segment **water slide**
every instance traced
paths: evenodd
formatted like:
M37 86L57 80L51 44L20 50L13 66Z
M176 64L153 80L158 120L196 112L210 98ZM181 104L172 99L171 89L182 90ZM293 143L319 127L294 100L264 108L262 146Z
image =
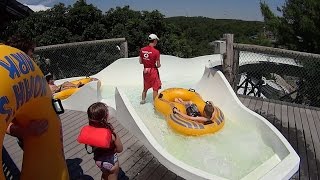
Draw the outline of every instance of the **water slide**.
M221 64L221 55L204 56L190 59L183 59L161 55L162 66L159 71L163 84L163 89L174 87L194 88L205 100L213 101L222 111L226 117L225 126L219 131L213 134L195 137L184 136L175 132L169 127L162 116L155 112L150 92L147 98L147 103L143 105L139 104L142 85L142 67L138 63L138 58L127 58L118 60L97 74L92 77L100 79L101 85L87 84L81 90L74 94L75 98L69 101L68 109L83 110L91 103L81 100L83 96L89 97L93 95L96 100L105 102L116 109L118 121L142 142L149 151L157 158L159 162L178 175L186 179L288 179L298 170L300 158L282 134L270 123L264 118L245 107L240 101L221 72L211 68ZM82 91L92 88L81 96ZM82 104L81 107L71 105L73 104Z
M101 101L105 102L114 108L116 108L114 97L116 87L140 87L139 92L143 86L141 66L137 57L132 58L123 58L116 61L98 73L90 77L99 79L101 81L94 81L85 85L78 91L66 99L61 101L66 109L81 111L87 111L87 107L94 102ZM161 75L161 79L164 85L163 87L168 87L178 83L172 83L173 81L177 82L188 83L194 82L200 79L205 66L209 66L211 67L221 65L222 60L220 55L210 55L187 59L178 58L173 56L161 55L162 68L158 69ZM72 81L81 79L86 77L75 77L56 80L54 84L59 85L67 81ZM180 74L182 65L186 71ZM179 81L175 81L172 77L179 78ZM150 96L146 97L150 99Z

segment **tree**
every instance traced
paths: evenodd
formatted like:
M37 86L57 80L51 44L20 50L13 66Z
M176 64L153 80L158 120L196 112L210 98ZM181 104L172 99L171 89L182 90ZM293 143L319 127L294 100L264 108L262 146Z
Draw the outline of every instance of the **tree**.
M95 33L99 33L103 32L104 34L104 26L102 23L103 16L101 10L95 7L91 4L87 4L85 0L79 0L74 3L73 7L69 9L69 12L67 12L67 20L66 24L69 25L69 29L73 35L77 35L82 36L85 31L86 31L86 36L82 38L85 40L94 39L95 35ZM93 30L93 34L92 32L90 37L87 29Z
M112 8L104 13L100 10L91 4L87 4L86 0L78 0L71 6L66 6L61 3L48 10L33 13L32 15L22 20L12 22L4 32L0 32L0 38L5 40L12 35L19 34L35 40L38 46L102 39L125 37L128 42L129 56L137 56L141 47L147 44L147 38L148 34L153 33L157 34L161 39L158 47L162 53L182 57L194 57L213 53L213 49L208 43L221 38L223 34L227 31L235 34L236 42L241 42L261 44L268 44L268 40L252 39L249 37L261 34L263 24L260 22L250 22L235 20L219 20L202 17L179 17L167 18L157 10L151 11L137 11L133 10L128 6Z
M279 11L282 12L282 17L278 17L274 15L266 3L262 2L260 3L261 11L264 17L265 22L270 31L274 32L277 38L277 44L284 46L290 49L309 52L314 53L320 53L320 0L287 0L285 4L282 8L278 8Z
M274 15L266 3L260 3L261 11L268 29L276 35L277 41L277 45L294 50L320 54L320 0L287 0L282 8L277 8L283 15L280 17ZM300 62L302 63L306 73L303 77L298 77L304 81L304 97L309 101L311 105L320 107L320 59L305 58L303 59L300 58Z

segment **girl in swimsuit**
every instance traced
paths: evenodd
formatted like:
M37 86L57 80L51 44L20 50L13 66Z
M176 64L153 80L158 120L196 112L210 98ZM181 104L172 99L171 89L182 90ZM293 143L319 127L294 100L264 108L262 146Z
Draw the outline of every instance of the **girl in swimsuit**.
M96 165L100 168L102 172L102 176L101 179L108 180L117 180L117 177L120 169L117 154L123 151L123 146L121 142L120 137L115 133L113 128L112 126L108 121L110 116L109 115L108 107L106 104L99 102L93 104L88 108L87 112L89 120L89 125L98 128L107 128L111 130L112 132L112 143L110 148L101 148L93 147L94 159L96 163Z

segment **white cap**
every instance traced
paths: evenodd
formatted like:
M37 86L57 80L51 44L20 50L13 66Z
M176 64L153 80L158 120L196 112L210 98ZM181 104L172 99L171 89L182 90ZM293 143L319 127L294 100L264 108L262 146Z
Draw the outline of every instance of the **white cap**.
M160 39L156 36L158 35L152 34L150 34L148 38L148 40L155 40L155 39L159 40Z

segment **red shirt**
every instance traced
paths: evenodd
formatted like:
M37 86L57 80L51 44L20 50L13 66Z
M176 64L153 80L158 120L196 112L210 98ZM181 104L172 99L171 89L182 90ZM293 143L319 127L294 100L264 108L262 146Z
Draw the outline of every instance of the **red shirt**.
M159 60L160 60L160 55L159 51L152 46L145 46L147 47L143 47L140 51L140 56L142 60L142 62L144 66L144 68L155 68L156 65L156 61Z

